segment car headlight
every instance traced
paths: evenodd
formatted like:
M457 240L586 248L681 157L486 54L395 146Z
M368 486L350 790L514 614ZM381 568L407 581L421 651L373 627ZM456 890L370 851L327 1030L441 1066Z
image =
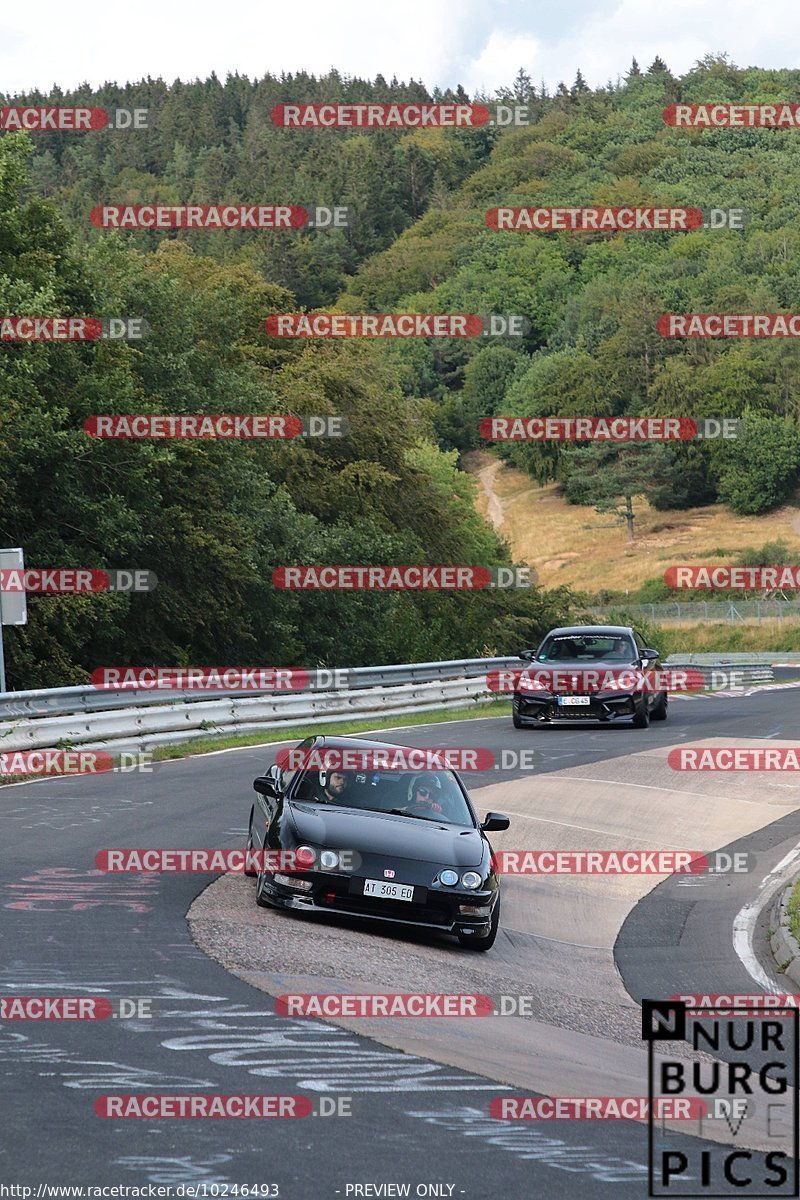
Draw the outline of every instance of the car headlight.
M467 871L462 875L461 880L462 886L467 889L473 890L480 887L482 882L482 878L480 874L474 871Z
M637 680L634 672L624 672L626 673L616 674L603 680L601 687L601 691L630 691L635 689Z
M443 870L439 876L440 882L446 886L455 886L458 882L458 873L452 870Z
M320 866L326 870L331 870L337 868L339 861L339 856L335 851L327 850L323 850L320 855Z
M274 881L284 887L295 890L307 892L312 888L313 884L312 880L303 880L281 873L274 874Z
M525 674L519 677L517 687L519 691L536 691L540 692L549 690L546 684L535 678Z

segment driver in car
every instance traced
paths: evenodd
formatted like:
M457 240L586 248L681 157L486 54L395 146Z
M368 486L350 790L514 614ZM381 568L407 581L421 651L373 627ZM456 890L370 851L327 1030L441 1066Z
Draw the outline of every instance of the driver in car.
M320 770L319 777L319 785L316 790L315 799L321 803L337 803L347 789L348 783L347 776L342 772L333 770L329 773Z
M434 774L424 774L417 777L412 786L409 812L415 812L422 816L433 818L440 816L447 820L448 812L448 806L443 796L440 781Z

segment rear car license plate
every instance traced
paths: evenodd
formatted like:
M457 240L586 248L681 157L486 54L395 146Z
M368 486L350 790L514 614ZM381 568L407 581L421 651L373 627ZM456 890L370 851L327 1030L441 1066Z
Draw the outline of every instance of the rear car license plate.
M588 696L558 696L558 704L564 706L589 706L591 702L591 698Z
M397 900L413 901L414 887L410 886L368 879L364 883L364 895Z

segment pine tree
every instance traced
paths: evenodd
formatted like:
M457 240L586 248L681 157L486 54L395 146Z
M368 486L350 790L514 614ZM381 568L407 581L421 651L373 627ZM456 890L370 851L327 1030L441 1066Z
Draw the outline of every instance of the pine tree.
M530 75L525 71L523 67L520 67L514 79L513 86L513 97L517 102L524 103L530 103L535 99L536 95L535 89Z

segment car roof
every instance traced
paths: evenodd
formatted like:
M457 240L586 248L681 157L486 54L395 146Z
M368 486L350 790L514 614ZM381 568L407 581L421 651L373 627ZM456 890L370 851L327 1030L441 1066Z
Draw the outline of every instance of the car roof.
M406 748L394 743L389 743L379 740L358 738L340 735L334 736L324 734L314 735L313 742L315 747L322 746L352 748L387 749L402 749Z
M579 625L581 626L559 627L550 630L546 636L559 635L575 636L582 635L633 635L632 627L609 625Z

